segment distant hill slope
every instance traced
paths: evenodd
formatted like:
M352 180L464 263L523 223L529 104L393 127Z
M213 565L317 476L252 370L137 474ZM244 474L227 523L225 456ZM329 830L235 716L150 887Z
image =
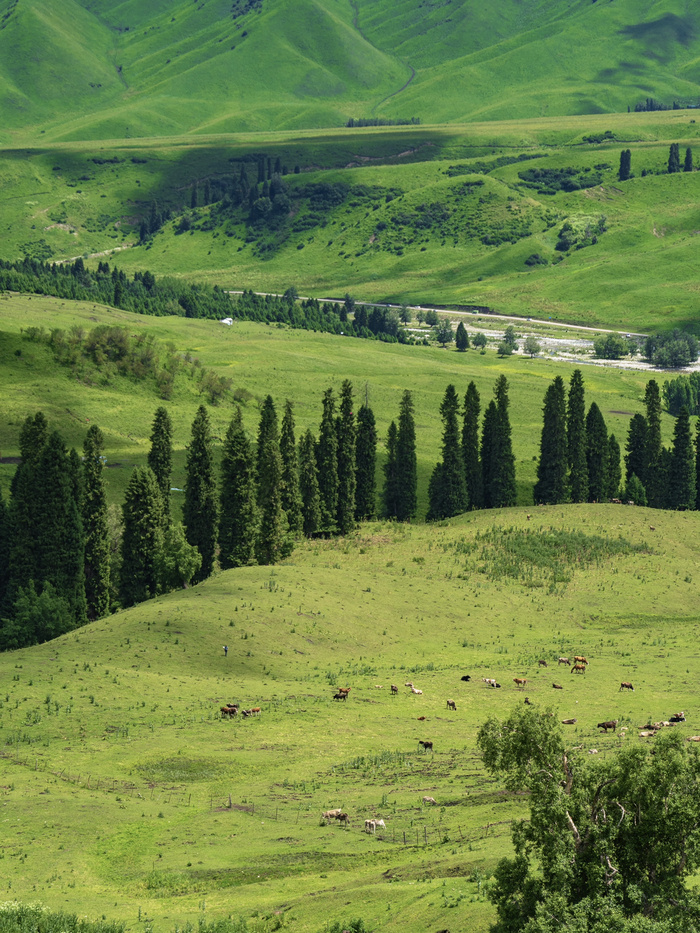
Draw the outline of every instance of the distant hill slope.
M700 91L700 10L685 0L613 0L607 3L584 0L495 0L487 5L473 0L222 0L152 0L147 4L131 0L0 0L0 97L5 131L41 128L49 138L101 138L342 125L349 117L403 119L418 117L425 123L624 110L649 96L668 102L677 99L697 102Z

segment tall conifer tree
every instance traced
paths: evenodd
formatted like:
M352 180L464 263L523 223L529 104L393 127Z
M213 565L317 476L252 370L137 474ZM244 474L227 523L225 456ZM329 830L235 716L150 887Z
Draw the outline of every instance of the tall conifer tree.
M344 380L341 388L340 403L340 411L337 424L338 430L338 493L337 522L338 530L341 535L347 535L355 526L356 471L356 426L353 408L353 394L352 385L349 380Z
M260 504L261 484L264 480L264 465L263 460L266 441L270 441L279 446L279 432L277 414L272 396L268 394L263 403L260 415L257 438L256 471L258 482L258 500Z
M585 400L583 378L580 370L576 369L571 375L567 411L567 450L569 473L569 489L572 502L586 502L588 498L588 481L586 451L585 418Z
M447 386L441 405L440 412L443 420L442 459L437 465L430 480L429 496L428 521L452 517L467 510L468 502L463 460L460 442L460 434L458 421L459 399L453 384Z
M398 521L409 521L415 517L417 509L417 464L414 407L412 393L408 390L404 390L400 404L396 443L396 466L397 476L396 499L396 517Z
M172 436L173 432L171 419L166 409L162 406L156 409L150 437L151 445L148 456L148 466L152 469L163 498L164 512L169 516L172 461Z
M508 412L509 403L508 394L508 383L506 378L503 374L497 379L494 390L497 414L497 429L495 435L495 448L492 452L491 474L490 478L491 488L490 492L491 506L495 508L514 506L516 502L515 461L512 449L511 428Z
M337 429L335 421L335 400L332 388L328 388L323 394L323 409L316 454L322 521L320 530L327 534L334 534L337 530L337 524L336 520L338 503L338 446Z
M209 577L213 570L217 544L218 512L218 500L214 467L213 450L213 442L208 414L204 406L200 406L195 416L192 426L190 446L187 451L185 488L183 512L183 523L188 543L198 549L202 557L202 565L194 579L196 583Z
M482 426L481 457L483 501L483 508L494 508L492 501L492 486L491 479L495 464L495 458L498 447L497 439L498 421L498 413L495 401L491 400L485 411Z
M254 458L252 445L244 429L240 407L236 406L233 418L228 428L222 454L219 531L220 563L223 570L252 564L255 559L255 544L258 526L257 493Z
M661 437L661 399L658 383L652 379L647 384L645 392L645 399L647 430L646 475L640 478L644 484L649 505L655 508L663 507L662 503L665 493L665 487L660 485L661 477L660 461L662 448Z
M48 438L36 463L35 484L34 540L36 561L32 577L38 588L48 582L53 585L57 597L66 599L75 625L82 625L87 619L86 608L84 567L85 541L79 501L79 485L76 475L77 457L73 461L60 435L54 431Z
M313 536L320 530L322 521L320 497L316 459L316 442L311 430L307 429L300 439L299 446L300 493L302 502L303 532L307 537Z
M537 481L534 488L534 500L536 504L559 504L567 500L567 442L566 419L566 402L564 382L558 375L547 389L544 397L543 420L540 449L540 456L537 469Z
M135 467L126 489L123 507L123 532L121 544L121 561L119 594L122 605L127 607L155 596L159 590L159 571L162 558L164 519L162 496L155 477L150 467Z
M87 433L83 449L83 491L82 516L85 539L84 564L85 586L88 620L99 619L108 613L110 600L110 543L108 523L108 511L103 476L103 460L104 438L100 429L92 424Z
M464 402L464 414L462 432L462 457L464 465L468 500L470 509L478 509L483 507L483 478L480 458L479 437L480 397L475 384L472 380L467 387Z
M621 463L621 450L614 434L610 434L608 441L608 467L606 497L610 499L619 497L622 480Z
M678 510L685 510L694 509L697 494L696 483L695 458L692 441L688 409L683 405L674 425L674 434L670 472L670 481L668 485L668 507Z
M265 477L260 505L260 527L256 545L256 556L259 564L272 564L287 556L291 552L292 542L289 534L286 516L282 507L282 461L278 444L269 438L264 445L262 460L264 465Z
M367 404L363 404L358 411L357 422L356 467L356 490L355 517L357 521L370 520L376 516L376 458L377 436L376 425L373 411Z
M280 441L280 452L282 459L282 506L287 517L289 529L292 534L299 534L302 530L303 523L301 494L299 488L299 465L295 433L295 427L292 402L287 399L281 426Z
M387 449L387 458L383 468L385 478L382 492L383 508L383 513L385 517L393 519L397 518L398 502L398 474L397 451L397 429L396 424L393 420L389 426L386 445Z
M608 486L608 459L609 451L607 431L604 419L597 404L593 402L590 407L586 419L586 444L589 490L589 502L602 502L606 497Z

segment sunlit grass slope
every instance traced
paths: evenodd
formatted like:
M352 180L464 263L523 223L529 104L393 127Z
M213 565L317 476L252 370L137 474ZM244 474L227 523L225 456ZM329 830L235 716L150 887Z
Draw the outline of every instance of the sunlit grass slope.
M654 0L641 10L636 0L594 4L581 0L563 6L556 0L495 0L491 3L360 0L353 4L331 0L218 0L143 3L108 0L4 0L0 5L0 88L4 119L3 131L79 139L342 125L349 117L420 118L424 123L622 111L651 95L666 102L696 100L700 93L698 12L683 0Z
M510 821L525 815L526 800L487 778L476 753L475 732L489 714L504 716L527 695L536 706L553 705L559 718L577 720L566 730L573 757L608 756L621 744L638 743L637 728L685 709L684 735L699 732L694 703L700 667L697 606L700 516L608 505L514 510L469 515L439 527L367 524L347 539L304 544L282 565L226 572L194 588L113 616L42 646L0 656L0 809L3 821L3 882L10 896L162 931L192 920L243 915L258 932L278 918L294 933L318 933L331 921L362 917L370 929L391 931L451 928L485 931L494 917L484 891L497 860L510 851ZM230 701L262 708L260 717L222 722L218 707ZM349 830L320 824L321 811L338 805L351 815ZM573 675L555 659L583 653L591 662L584 676ZM387 830L372 838L363 833L364 818L383 817ZM628 732L600 736L595 723L613 718ZM337 685L352 687L346 704L330 699ZM580 547L561 559L573 528ZM434 741L434 754L420 752L417 739ZM495 677L503 687L493 691L480 678ZM512 684L515 676L529 679L524 693ZM633 682L634 693L618 691L621 680ZM435 807L421 805L426 794L438 801ZM424 692L411 696L407 680Z

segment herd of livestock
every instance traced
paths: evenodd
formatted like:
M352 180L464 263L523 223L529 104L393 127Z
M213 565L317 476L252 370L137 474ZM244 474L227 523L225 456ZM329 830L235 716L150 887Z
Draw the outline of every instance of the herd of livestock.
M641 727L639 734L642 738L654 736L661 729L686 721L685 714L682 710L665 720L647 724ZM221 717L230 719L239 716L245 718L260 715L261 711L260 706L241 710L238 703L228 703L220 707ZM572 674L585 674L589 663L587 657L578 655L571 657L558 657L556 664L569 666ZM324 823L335 821L347 827L350 823L348 814L340 808L326 810L321 816ZM375 834L378 829L386 829L385 820L376 818L365 819L364 828L365 832ZM597 724L597 728L602 730L606 735L609 730L617 731L618 720L611 719ZM339 687L333 695L335 701L347 701L352 687ZM529 682L527 678L513 677L515 687L523 691ZM501 684L493 678L482 677L482 682L493 689L500 688ZM424 752L433 751L433 740L417 740ZM409 681L404 684L415 695L422 695L423 691ZM634 685L628 681L621 681L619 691L625 690L634 691ZM452 699L446 699L446 709L457 712L457 703ZM433 797L423 796L422 803L428 805L435 805L436 801ZM390 684L390 692L393 697L399 693L399 687L395 684ZM564 725L572 725L577 723L577 718L561 719ZM461 675L461 681L469 683L472 679L469 674ZM537 662L540 667L548 667L548 661L541 659ZM688 741L700 742L700 735L688 737ZM554 681L551 688L560 690L565 688ZM533 705L526 695L523 702L528 705ZM374 689L383 689L383 685L376 684ZM419 720L424 721L426 717L422 715ZM590 749L592 754L598 750ZM626 732L626 727L619 732Z

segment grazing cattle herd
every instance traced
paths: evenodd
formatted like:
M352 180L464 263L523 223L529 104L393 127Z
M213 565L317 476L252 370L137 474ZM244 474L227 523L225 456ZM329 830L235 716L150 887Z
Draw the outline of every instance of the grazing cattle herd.
M639 738L651 738L661 729L686 722L685 711L670 716L667 720L647 724L639 728ZM222 719L244 719L260 715L262 711L259 706L241 710L239 703L227 703L219 708ZM347 828L350 824L349 814L340 808L323 811L322 822L328 824L334 821ZM383 818L371 817L364 820L364 832L375 836L378 829L387 829ZM597 728L606 734L610 731L623 737L628 727L626 726L617 733L618 719L608 719L597 724ZM590 663L586 656L573 656L573 663L570 673L585 673ZM331 697L335 700L347 701L352 687L338 687ZM433 739L416 739L424 753L434 751ZM536 684L526 678L517 676L512 678L516 688L522 691L528 683ZM416 687L412 681L404 683L412 695L423 696L423 690ZM481 681L492 689L501 687L494 677L482 677ZM630 681L621 681L618 693L624 690L631 691L635 689ZM446 699L446 709L457 713L457 704L455 699ZM431 796L426 795L421 798L424 805L436 805L437 801ZM568 657L557 657L557 664L570 665L572 660ZM392 683L389 688L393 698L399 694L399 687ZM577 718L567 718L560 721L566 725L574 725L578 722ZM462 683L470 683L472 679L470 674L465 674L460 677ZM538 659L538 667L548 667L547 660ZM553 682L551 688L564 691L564 686ZM700 736L688 736L687 741L700 742ZM524 697L524 704L533 705L529 697ZM592 748L587 750L591 754L598 754L598 750ZM419 721L425 721L427 716L419 716ZM383 685L374 685L378 689L383 689Z

